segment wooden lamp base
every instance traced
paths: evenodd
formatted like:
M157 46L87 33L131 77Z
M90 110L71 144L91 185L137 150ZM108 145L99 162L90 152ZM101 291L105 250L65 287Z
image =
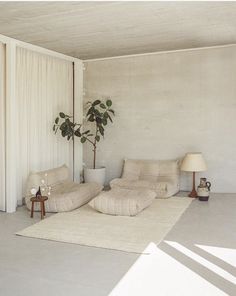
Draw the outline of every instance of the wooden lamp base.
M188 197L195 198L197 198L197 194L196 190L193 190L189 193Z
M188 196L192 198L196 198L197 196L197 192L195 188L195 172L193 172L193 183L192 190L189 194Z

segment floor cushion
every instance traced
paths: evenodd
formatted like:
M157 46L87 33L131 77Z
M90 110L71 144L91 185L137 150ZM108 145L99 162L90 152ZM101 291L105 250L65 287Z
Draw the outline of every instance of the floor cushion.
M151 205L156 196L156 192L149 190L132 190L116 188L109 191L102 191L99 195L89 202L89 205L96 210L105 214L115 215L128 216L135 216L140 212L147 207Z

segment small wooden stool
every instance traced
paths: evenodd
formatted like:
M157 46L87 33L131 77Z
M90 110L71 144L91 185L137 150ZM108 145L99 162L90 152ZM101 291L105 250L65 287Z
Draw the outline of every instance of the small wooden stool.
M38 197L33 197L30 199L32 203L31 210L31 218L33 218L34 208L34 203L36 202L40 202L41 218L42 219L44 218L45 214L45 201L49 199L48 198L47 196L40 196Z

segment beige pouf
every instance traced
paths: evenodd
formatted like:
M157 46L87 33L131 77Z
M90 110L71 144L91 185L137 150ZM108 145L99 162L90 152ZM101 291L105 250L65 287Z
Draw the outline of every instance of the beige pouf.
M135 216L140 212L147 207L151 205L156 196L156 194L154 191L146 189L136 190L123 189L119 188L114 188L113 190L101 192L99 195L89 202L89 205L96 210L105 214L115 215L128 216Z

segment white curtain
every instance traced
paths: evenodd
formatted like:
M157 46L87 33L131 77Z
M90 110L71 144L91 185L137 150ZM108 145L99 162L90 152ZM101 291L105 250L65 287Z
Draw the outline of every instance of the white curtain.
M24 194L25 182L30 171L38 171L53 168L65 164L69 165L72 175L73 163L73 144L68 142L58 134L54 136L53 127L53 123L58 113L61 111L71 115L73 114L73 66L72 62L67 61L27 50L21 48L17 48L16 55L16 93L18 105L18 118L16 124L16 135L18 133L19 152L17 165L18 177L17 185L19 194L18 197L18 203L20 203Z
M0 210L5 211L5 69L6 65L5 52L5 46L4 44L0 42Z

